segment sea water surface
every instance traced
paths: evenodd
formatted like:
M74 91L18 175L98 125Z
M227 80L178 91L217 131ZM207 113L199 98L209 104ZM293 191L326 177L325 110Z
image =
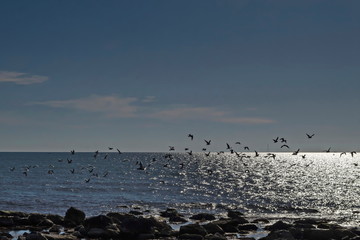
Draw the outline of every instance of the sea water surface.
M88 215L95 215L112 211L128 211L136 206L142 210L159 211L173 206L186 215L198 212L208 212L217 213L226 212L227 208L238 209L249 216L274 218L323 217L348 225L358 225L360 221L360 162L360 156L347 154L340 157L340 153L303 153L296 155L289 153L275 153L275 158L266 153L241 155L226 153L222 154L212 153L208 157L203 153L194 153L190 155L185 153L153 153L99 153L95 159L93 153L11 153L0 153L0 210L11 210L29 212L51 213L63 215L71 205L82 210Z

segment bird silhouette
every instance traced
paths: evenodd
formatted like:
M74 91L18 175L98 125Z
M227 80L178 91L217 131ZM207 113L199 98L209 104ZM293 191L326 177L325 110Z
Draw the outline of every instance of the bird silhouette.
M204 138L204 140L206 143L206 145L210 145L211 144L211 140L205 140Z
M175 151L175 147L173 146L169 146L169 151Z
M341 154L340 152L340 158L342 155L346 155L346 152L342 152Z
M289 148L289 146L285 144L280 147L282 148L284 147Z
M188 134L188 136L192 141L194 137L193 134Z
M292 155L297 155L299 153L300 149L296 149L298 150L294 151Z
M231 149L230 145L227 143L226 142L227 148L225 149Z
M353 158L354 154L356 154L356 151L353 151L351 152L350 153Z
M71 150L71 154L74 155L75 154L75 150Z
M278 142L279 138L280 137L275 137L277 138L273 139L273 142L276 143Z
M316 134L311 134L311 135L307 133L306 134L309 140L310 139Z
M123 154L122 153L118 148L116 149L119 154Z
M326 150L324 151L328 153L329 153L331 149L331 147L330 147Z

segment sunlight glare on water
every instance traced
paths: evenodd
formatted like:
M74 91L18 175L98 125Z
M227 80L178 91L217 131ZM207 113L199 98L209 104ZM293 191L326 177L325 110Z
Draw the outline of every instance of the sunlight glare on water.
M191 156L187 154L174 153L171 159L164 157L166 153L126 153L122 154L110 153L107 159L100 158L94 159L91 153L79 153L70 157L68 153L0 153L1 166L0 177L1 184L0 209L63 214L69 206L75 206L92 215L110 211L118 211L120 205L131 205L135 204L152 209L163 209L167 207L175 207L187 212L205 211L220 212L229 207L235 208L254 216L283 217L313 216L329 218L347 223L358 223L360 207L360 177L360 157L347 154L340 157L340 153L304 153L295 156L290 153L276 153L275 159L263 152L256 158L252 152L241 157L229 153L221 154L214 153L207 157L202 153L195 153ZM140 161L145 166L145 170L138 170ZM69 157L74 161L70 163L66 162ZM53 170L54 174L48 174L49 169ZM27 177L22 173L27 171Z

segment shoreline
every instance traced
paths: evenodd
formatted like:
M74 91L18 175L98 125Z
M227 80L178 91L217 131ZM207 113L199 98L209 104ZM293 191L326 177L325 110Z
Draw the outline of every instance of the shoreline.
M173 208L169 208L156 214L134 210L127 212L111 212L95 216L86 216L82 210L70 206L64 216L53 214L30 213L10 211L0 211L0 240L65 240L88 239L108 239L131 240L159 239L170 240L180 239L219 240L231 239L264 240L282 239L286 240L303 239L314 240L339 239L360 240L360 226L345 227L329 219L300 217L296 219L271 219L264 217L250 217L240 211L228 210L223 214L197 213L189 217L183 215Z

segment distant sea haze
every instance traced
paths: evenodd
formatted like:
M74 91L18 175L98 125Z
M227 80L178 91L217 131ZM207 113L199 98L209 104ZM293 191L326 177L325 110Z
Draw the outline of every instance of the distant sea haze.
M112 211L127 211L136 206L142 210L159 211L171 206L186 214L198 212L221 212L228 208L234 208L254 216L259 215L277 218L284 217L294 218L302 215L328 218L355 225L360 223L360 218L356 215L360 210L360 157L356 155L335 153L303 153L296 155L289 153L258 153L258 157L255 153L239 155L228 153L160 153L98 153L95 159L94 153L0 153L0 181L1 185L0 196L0 210L12 210L30 212L51 213L64 215L65 211L71 206L77 207L85 211L87 215L95 215Z

